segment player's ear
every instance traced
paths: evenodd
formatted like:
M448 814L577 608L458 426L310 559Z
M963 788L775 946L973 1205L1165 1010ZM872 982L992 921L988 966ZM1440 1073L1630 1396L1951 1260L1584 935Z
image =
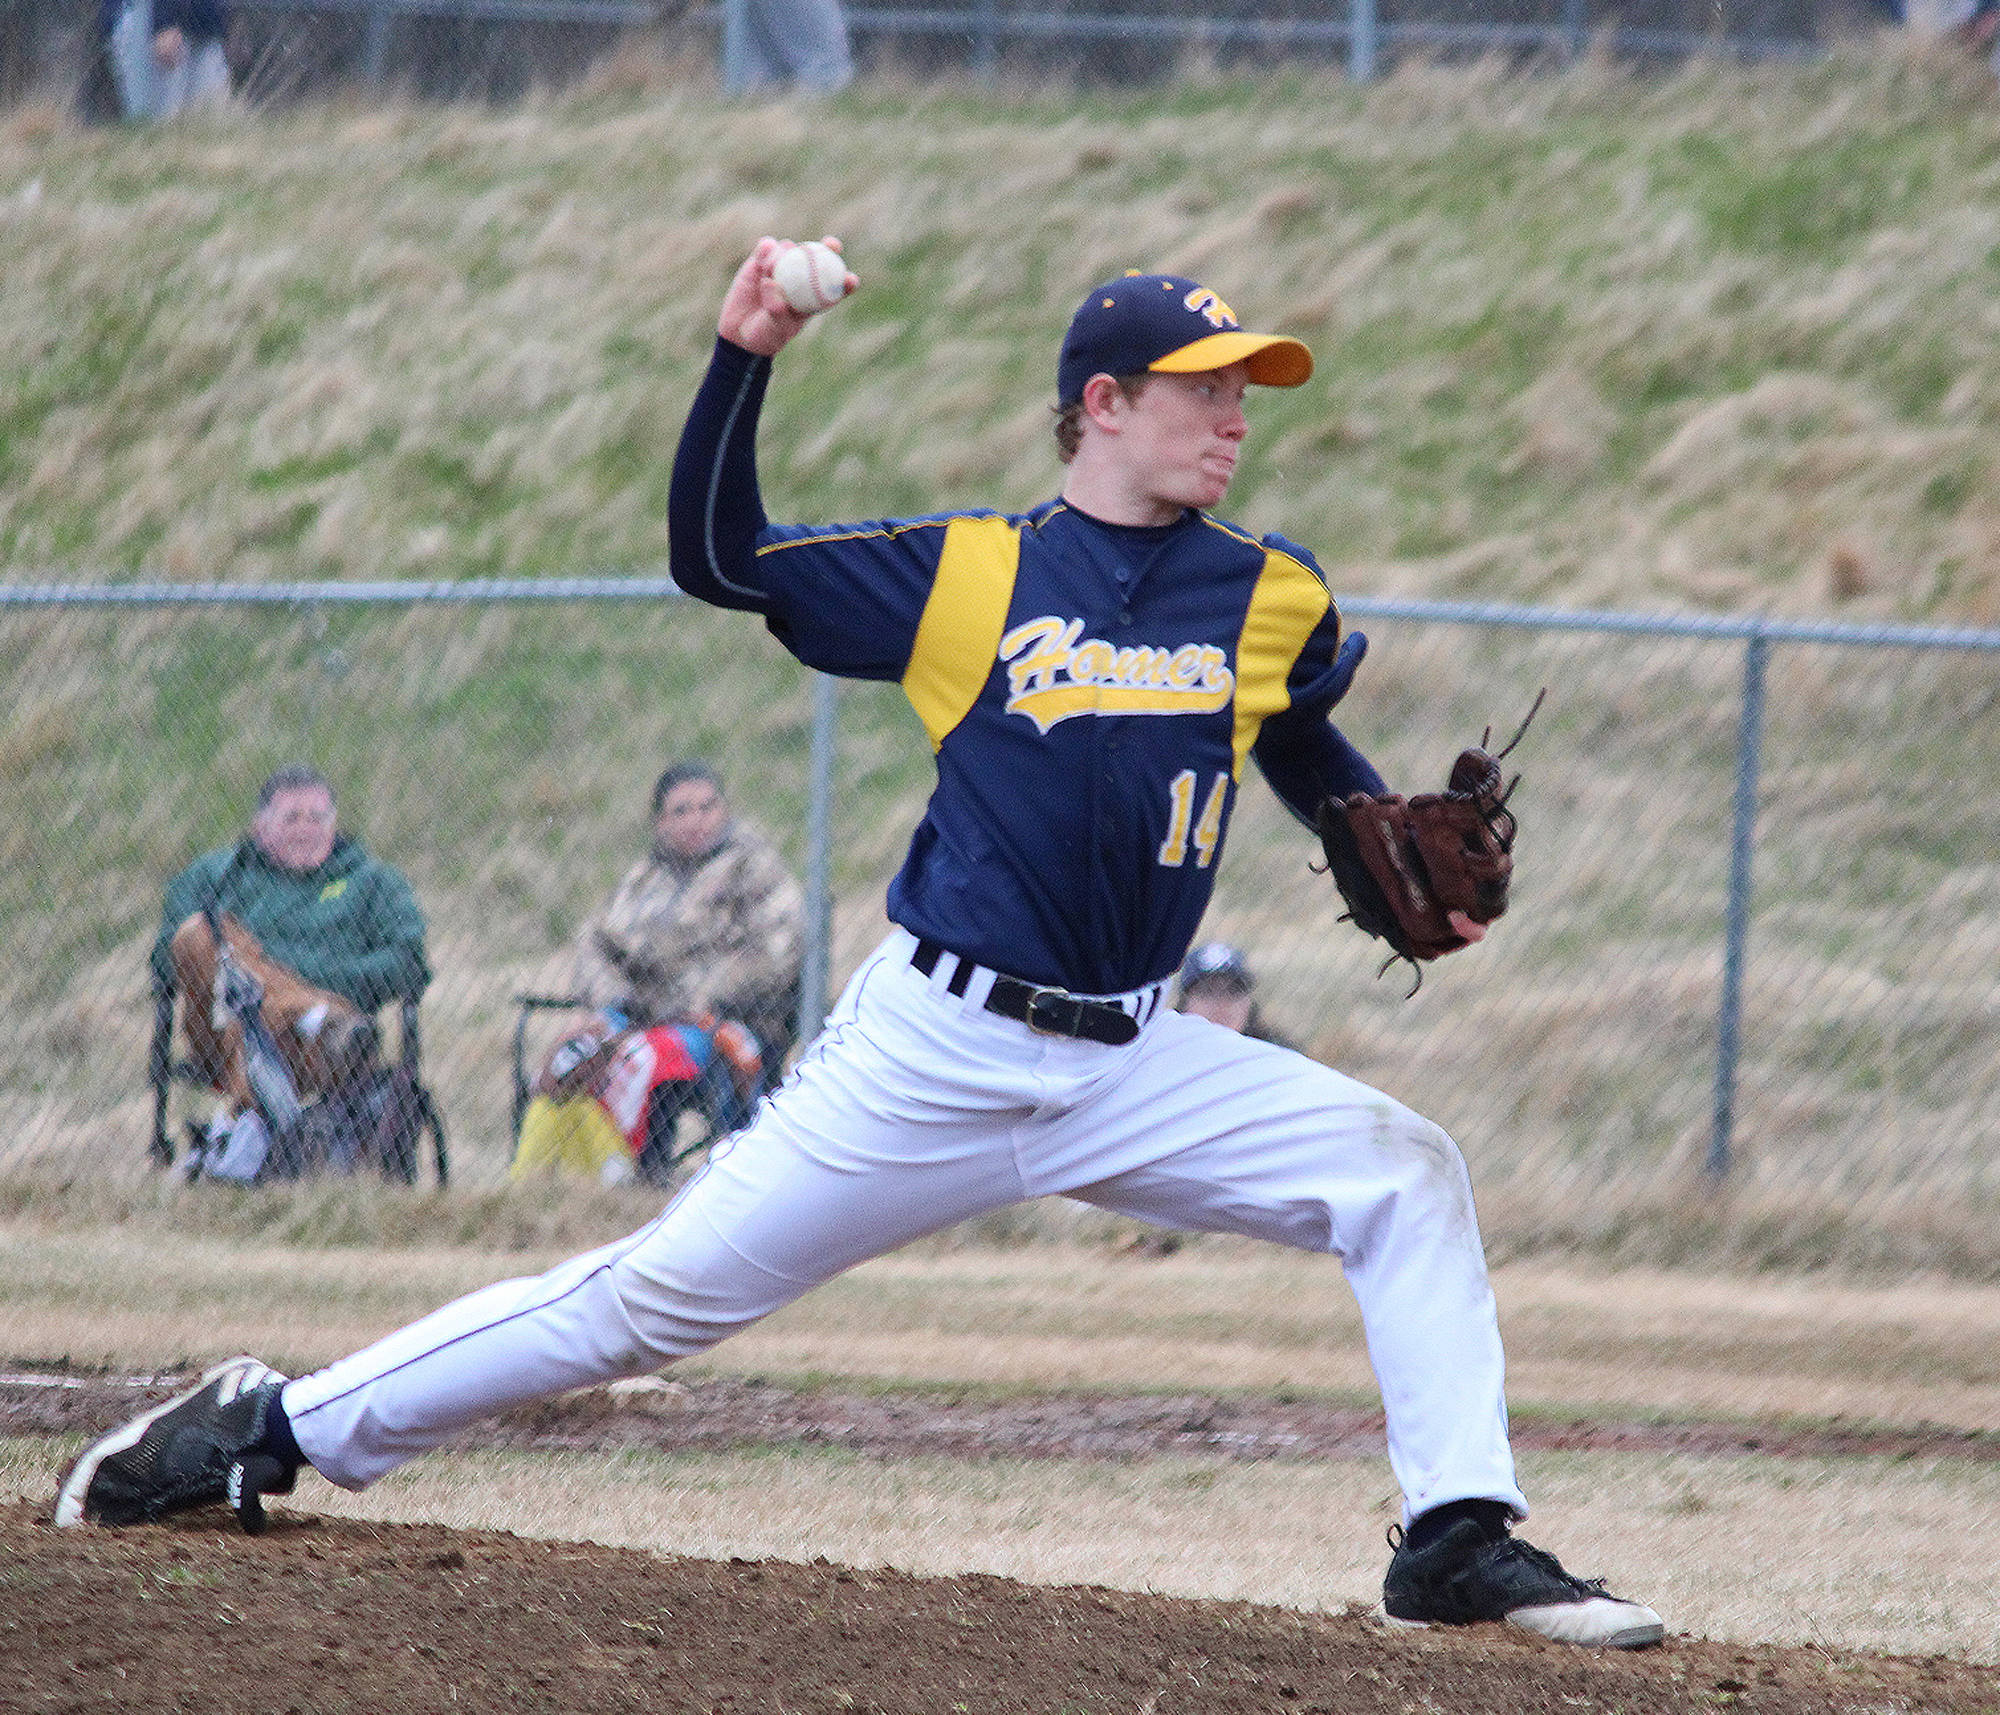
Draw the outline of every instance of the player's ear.
M1080 397L1086 416L1098 424L1115 427L1114 418L1132 402L1115 377L1107 373L1094 374L1085 384Z

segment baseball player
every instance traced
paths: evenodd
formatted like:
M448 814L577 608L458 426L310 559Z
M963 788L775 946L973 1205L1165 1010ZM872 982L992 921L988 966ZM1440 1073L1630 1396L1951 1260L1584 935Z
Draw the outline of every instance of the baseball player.
M1218 294L1187 278L1137 273L1093 289L1070 322L1057 367L1061 496L1021 516L980 510L824 526L771 525L759 499L754 438L774 359L805 325L770 276L784 241L760 240L724 296L716 348L677 452L669 503L673 572L690 594L754 613L808 666L902 685L934 747L938 784L887 898L892 926L784 1084L648 1227L539 1276L485 1288L318 1372L289 1380L244 1357L90 1447L62 1485L56 1521L121 1524L226 1502L252 1530L304 1465L357 1490L475 1421L536 1397L650 1371L713 1346L846 1268L998 1206L1054 1193L1176 1229L1247 1234L1339 1258L1362 1313L1405 1509L1384 1585L1384 1614L1407 1625L1508 1620L1565 1643L1633 1648L1661 1638L1659 1616L1575 1576L1510 1531L1527 1512L1509 1447L1496 1316L1463 1159L1442 1130L1386 1095L1296 1054L1162 1004L1208 901L1243 770L1250 759L1302 818L1330 795L1384 790L1379 775L1327 718L1361 659L1308 552L1215 518L1246 435L1246 389L1305 383L1311 354L1295 339L1246 332Z

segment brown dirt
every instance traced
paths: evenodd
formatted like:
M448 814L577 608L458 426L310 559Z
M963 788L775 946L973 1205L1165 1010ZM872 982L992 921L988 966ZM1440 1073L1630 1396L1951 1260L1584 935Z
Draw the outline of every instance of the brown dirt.
M1112 1715L1549 1711L1907 1712L2000 1710L2000 1673L1961 1662L1684 1640L1632 1655L1567 1650L1499 1626L1419 1633L1388 1632L1361 1610L1327 1614L976 1577L929 1578L816 1563L705 1561L475 1532L276 1514L265 1537L245 1538L217 1512L132 1531L55 1530L42 1504L0 1505L0 1712L101 1710L506 1710L795 1715ZM799 1392L740 1382L702 1382L562 1400L490 1426L485 1444L575 1448L823 1439L889 1458L915 1452L1117 1457L1177 1451L1312 1458L1379 1453L1379 1417L1306 1403L1207 1399L987 1398ZM0 1433L95 1433L184 1382L47 1373L0 1378ZM1828 1442L1839 1431L1764 1433L1714 1426L1542 1427L1543 1445L1683 1446L1775 1452L1903 1450ZM1991 1438L1939 1435L1938 1449L1993 1458Z
M1498 1627L1392 1634L1362 1613L1310 1614L1240 1603L1185 1601L1082 1587L1038 1588L987 1575L940 1579L812 1564L701 1561L439 1528L280 1516L255 1540L202 1515L147 1529L56 1531L40 1507L0 1507L0 1711L181 1710L613 1711L881 1715L1131 1715L1408 1712L1615 1711L1641 1715L1723 1707L1765 1713L1993 1710L2000 1695L1994 1672L1960 1663L1682 1641L1636 1655L1574 1651Z
M512 1412L461 1437L456 1446L584 1451L644 1447L666 1451L799 1442L836 1445L868 1457L1131 1458L1197 1454L1249 1459L1383 1458L1385 1450L1381 1412L1251 1395L1042 1395L961 1391L853 1391L790 1388L734 1378L692 1382L657 1380L563 1397ZM2000 1460L2000 1435L1948 1428L1739 1422L1516 1418L1511 1439L1521 1449L1816 1457L1874 1455ZM187 1384L192 1376L126 1377L25 1365L0 1372L0 1435L97 1433Z

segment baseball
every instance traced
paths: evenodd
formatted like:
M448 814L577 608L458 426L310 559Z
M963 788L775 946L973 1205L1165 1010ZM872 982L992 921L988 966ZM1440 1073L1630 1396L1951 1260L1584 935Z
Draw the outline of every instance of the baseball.
M840 254L819 241L808 241L783 251L773 266L772 277L792 309L802 315L814 315L839 303L845 294L847 266Z

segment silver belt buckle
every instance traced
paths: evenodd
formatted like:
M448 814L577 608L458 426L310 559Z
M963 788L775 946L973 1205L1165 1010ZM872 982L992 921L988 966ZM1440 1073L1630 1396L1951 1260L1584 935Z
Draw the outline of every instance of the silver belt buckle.
M1055 987L1035 987L1028 997L1023 1021L1032 1032L1046 1036L1069 1037L1069 1031L1049 1027L1037 1021L1037 1008L1045 1000L1075 1000L1069 992Z

